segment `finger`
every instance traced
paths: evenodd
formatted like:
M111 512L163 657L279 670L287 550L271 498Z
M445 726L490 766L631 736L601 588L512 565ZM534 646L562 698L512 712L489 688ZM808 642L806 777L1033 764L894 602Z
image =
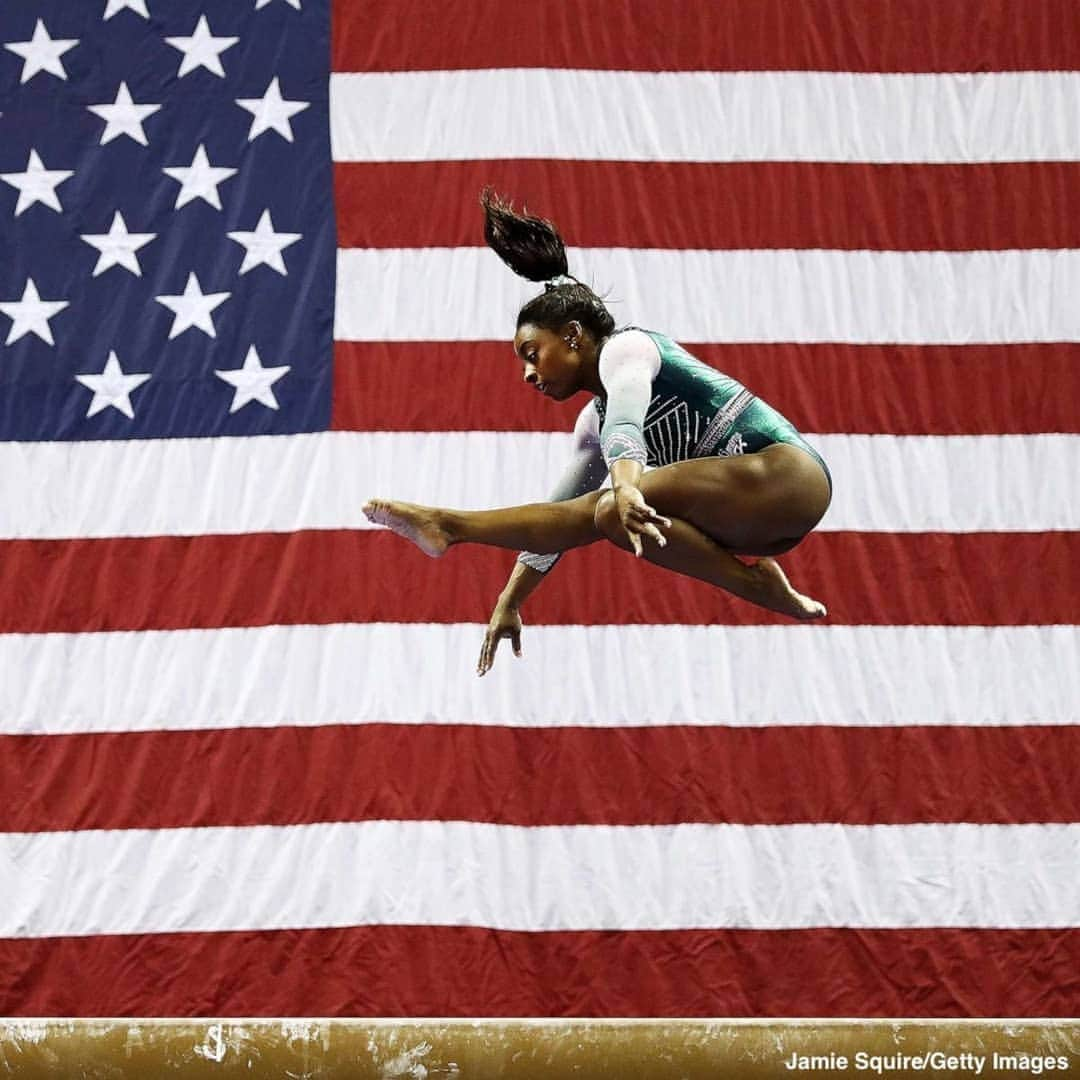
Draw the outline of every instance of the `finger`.
M627 509L627 514L641 520L652 520L652 521L669 523L668 520L657 513L653 507L643 503L641 504L631 504Z
M650 522L670 528L671 526L671 520L659 514L650 506L644 504L640 507L642 520Z
M642 531L646 535L652 539L661 547L666 547L667 540L655 525L645 525Z
M521 657L522 653L521 646L521 632L518 630L511 630L511 641L513 652L516 657Z
M485 637L478 666L478 675L484 675L492 666L494 659L494 654L498 639L488 633Z
M643 553L642 541L638 534L627 529L627 534L635 556L641 557Z

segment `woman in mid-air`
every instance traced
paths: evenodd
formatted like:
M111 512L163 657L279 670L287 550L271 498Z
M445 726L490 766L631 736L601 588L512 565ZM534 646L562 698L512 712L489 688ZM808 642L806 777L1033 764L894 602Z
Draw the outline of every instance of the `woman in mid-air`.
M482 676L492 666L499 641L508 636L520 656L520 605L538 586L563 551L605 539L656 564L722 588L750 602L802 620L824 617L825 606L795 591L772 556L791 550L819 523L831 500L831 479L825 463L788 420L733 379L697 360L664 334L632 327L617 329L605 304L590 288L569 276L565 246L553 223L516 211L488 189L482 195L486 242L515 273L546 287L520 310L513 344L527 385L559 402L583 391L592 395L574 424L574 454L548 503L481 511L458 511L376 499L364 505L365 516L410 540L434 558L456 543L479 543L522 551L492 613L477 669ZM758 556L751 565L735 556ZM609 473L611 489L600 488Z

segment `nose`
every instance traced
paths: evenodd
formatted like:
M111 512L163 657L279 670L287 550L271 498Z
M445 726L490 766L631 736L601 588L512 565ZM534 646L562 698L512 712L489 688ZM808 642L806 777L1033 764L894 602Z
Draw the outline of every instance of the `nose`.
M535 366L530 362L526 362L523 375L524 381L532 385L536 384L538 381L538 373Z

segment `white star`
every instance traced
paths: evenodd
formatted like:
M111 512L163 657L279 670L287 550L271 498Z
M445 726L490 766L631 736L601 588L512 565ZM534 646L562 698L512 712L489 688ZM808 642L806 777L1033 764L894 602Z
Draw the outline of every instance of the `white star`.
M281 98L278 77L273 77L263 97L259 99L236 99L236 103L254 115L248 137L249 143L266 131L273 129L291 143L293 139L290 118L310 106L310 102L292 101Z
M42 300L32 279L28 278L20 301L0 302L0 311L13 321L4 345L9 345L31 332L50 345L55 344L49 324L49 320L70 304L66 301L50 301Z
M62 208L54 188L75 174L70 170L46 170L36 151L31 150L29 156L27 170L20 173L0 173L0 179L19 190L19 195L14 216L18 216L36 202L40 202L61 213Z
M204 145L200 143L190 167L169 167L162 170L168 175L182 184L174 208L178 209L197 198L203 199L218 210L223 209L216 186L236 174L237 169L225 167L215 167L210 164L205 151Z
M24 58L23 69L19 84L25 83L39 72L44 71L66 81L67 74L60 59L61 55L78 44L78 39L51 39L42 19L38 19L31 40L24 42L13 42L5 44L6 49Z
M120 266L141 277L141 269L136 253L142 247L155 238L157 234L139 234L129 233L121 213L116 211L108 234L80 234L83 240L99 250L100 254L92 276L97 276L113 266Z
M227 237L245 247L245 257L238 273L242 275L259 265L265 264L286 277L287 272L281 252L287 247L301 239L303 234L275 233L269 210L264 210L254 231L236 231L227 233Z
M85 416L90 417L110 406L116 408L130 419L134 419L134 412L130 400L130 394L138 387L151 378L150 373L136 373L124 375L115 352L110 350L107 362L102 372L96 375L76 375L75 379L84 386L93 391L93 397Z
M127 9L134 11L146 19L150 18L146 5L146 0L107 0L107 5L103 16L103 20L108 20L122 10Z
M279 408L272 386L290 370L290 366L263 367L255 346L251 345L248 351L241 369L225 370L215 369L215 374L236 389L228 412L232 414L251 401L256 401L275 410Z
M173 325L169 334L169 340L173 339L185 330L192 327L198 328L211 337L216 337L216 333L210 313L232 295L227 292L221 293L203 294L197 275L190 273L184 293L180 295L165 295L154 297L157 301L172 310L175 316Z
M256 0L255 9L259 10L268 5L272 0ZM296 10L301 10L301 0L285 0Z
M220 60L220 54L238 42L239 37L214 37L211 32L205 15L201 15L192 36L183 37L168 37L164 40L173 47L184 53L177 76L182 77L199 67L203 67L220 77L225 78L225 73Z
M161 104L134 104L125 82L121 82L114 103L87 106L88 109L106 121L106 127L100 139L100 145L104 145L122 135L126 135L142 145L147 147L148 141L142 126L143 120L162 108Z

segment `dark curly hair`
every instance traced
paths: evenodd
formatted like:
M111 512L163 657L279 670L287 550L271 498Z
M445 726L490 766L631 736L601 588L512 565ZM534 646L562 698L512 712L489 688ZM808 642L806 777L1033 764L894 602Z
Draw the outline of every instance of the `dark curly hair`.
M485 215L484 235L487 243L510 269L520 276L535 282L545 281L545 290L522 306L517 318L517 327L527 323L551 330L558 330L575 319L599 341L614 331L615 321L602 300L591 288L569 275L565 245L553 222L514 210L511 203L500 198L489 186L479 196ZM560 277L570 279L557 283L552 280Z

